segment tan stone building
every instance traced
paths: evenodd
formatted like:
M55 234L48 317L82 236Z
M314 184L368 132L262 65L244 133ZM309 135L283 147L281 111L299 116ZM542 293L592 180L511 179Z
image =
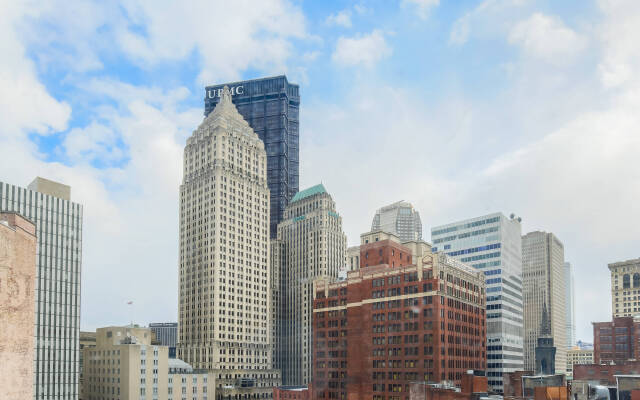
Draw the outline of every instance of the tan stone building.
M566 330L566 294L564 276L564 246L553 233L536 231L528 233L522 237L522 264L523 278L522 282L524 330L524 370L535 370L535 348L540 331L543 308L546 307L549 313L551 333L556 348L555 367L555 373L564 373L566 369L566 353L567 349Z
M96 346L83 348L84 370L84 378L82 392L87 400L137 400L141 399L160 400L202 400L215 399L215 377L204 370L196 371L191 366L179 359L168 359L168 346L156 346L151 344L152 333L149 328L135 326L107 327L96 330Z
M33 381L35 298L36 270L36 240L34 224L16 213L0 213L0 393L2 398L17 400L31 400L33 396Z
M640 313L640 258L608 264L611 275L611 287L612 309L613 317L635 316Z
M352 246L347 248L347 260L346 271L352 271L356 270L360 268L360 246Z
M575 347L567 351L567 358L566 356L567 363L566 370L566 374L568 378L572 378L573 374L573 366L581 364L594 364L594 349L582 349L578 347Z
M273 370L272 355L271 298L269 235L270 196L267 184L267 162L264 144L238 112L227 88L216 107L187 140L184 152L183 182L180 188L179 317L178 357L196 368L214 371L223 382L218 391L220 398L263 398L272 396L272 387L280 384L279 372Z
M85 399L83 392L83 384L84 380L83 367L83 353L85 348L94 347L96 346L96 332L91 332L81 331L79 341L79 369L78 392L78 399L81 400Z
M272 302L279 306L275 322L277 326L275 340L277 344L277 351L275 355L276 368L281 369L283 385L307 385L312 380L312 338L313 280L322 277L337 279L339 275L339 270L344 267L346 255L346 236L342 229L342 218L337 212L335 202L322 184L319 184L298 192L291 200L285 211L283 220L278 224L277 238L271 241L272 269L279 269L279 297Z

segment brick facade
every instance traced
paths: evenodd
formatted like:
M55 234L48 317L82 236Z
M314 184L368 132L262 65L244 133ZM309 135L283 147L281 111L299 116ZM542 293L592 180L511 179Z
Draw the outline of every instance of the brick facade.
M636 361L628 361L620 364L612 365L590 364L574 365L573 377L573 381L597 381L603 385L616 385L615 375L640 375L640 362Z
M634 317L616 317L610 322L597 322L593 323L594 335L594 364L609 364L612 362L616 364L620 364L632 359L638 359L640 355L640 350L637 342L640 337L640 321L634 321Z
M486 368L486 343L484 278L482 274L442 254L429 252L421 258L419 264L393 267L386 263L350 272L346 281L332 283L325 280L316 281L313 324L314 343L313 362L313 398L396 400L409 398L411 381L433 382L448 381L460 385L463 376L469 369L482 370ZM363 248L393 262L396 254L411 254L410 249L392 242L377 242Z
M312 391L311 387L287 386L280 387L273 387L273 400L311 400L311 395Z

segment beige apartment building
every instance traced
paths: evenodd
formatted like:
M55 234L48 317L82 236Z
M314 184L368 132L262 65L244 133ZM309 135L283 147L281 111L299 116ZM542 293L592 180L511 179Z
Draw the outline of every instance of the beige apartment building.
M16 213L0 213L0 389L1 397L14 400L31 400L33 396L33 380L35 302L36 268L36 247L35 224Z
M546 307L550 316L551 332L556 350L555 373L564 373L566 369L566 354L567 350L566 329L566 295L564 267L564 247L558 238L552 233L536 231L528 233L522 237L522 267L523 275L522 284L524 331L524 370L535 370L535 349L540 330L543 307Z
M204 370L196 371L191 366L179 359L168 359L168 346L156 346L151 344L152 335L150 329L135 325L120 327L105 327L97 330L95 347L88 346L83 349L83 376L82 392L86 400L202 400L215 399L215 377Z
M220 399L241 397L245 399L272 397L272 387L280 384L279 372L273 369L272 356L271 295L269 233L270 197L267 181L267 158L263 142L238 112L231 100L229 89L225 88L219 103L187 140L184 151L183 182L180 189L179 288L179 312L178 357L195 368L213 371L222 382L217 390Z
M573 366L581 364L594 364L594 349L582 349L578 347L575 347L567 351L567 360L566 373L567 377L572 378L573 374Z
M360 246L352 246L347 248L347 260L346 271L352 271L356 270L360 268Z
M614 318L628 316L634 316L640 313L640 258L608 264L608 267L611 273L611 285L612 313Z
M272 302L278 306L275 320L277 349L275 356L276 368L281 370L283 385L308 385L312 378L312 342L313 280L322 277L338 279L340 269L344 267L346 258L346 236L342 229L342 217L337 213L335 202L321 183L298 192L291 200L277 229L277 238L271 241L272 269L278 269L279 283L278 297Z

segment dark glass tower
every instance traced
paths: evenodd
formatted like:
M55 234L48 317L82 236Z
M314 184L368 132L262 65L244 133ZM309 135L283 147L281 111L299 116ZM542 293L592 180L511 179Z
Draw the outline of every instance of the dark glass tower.
M289 83L285 75L281 76L221 84L205 87L205 117L211 112L219 101L222 90L225 85L230 87L233 102L240 113L264 143L267 156L267 176L270 193L270 237L275 239L277 232L277 225L282 220L285 208L293 196L298 192L299 186L299 110L300 98L298 85Z

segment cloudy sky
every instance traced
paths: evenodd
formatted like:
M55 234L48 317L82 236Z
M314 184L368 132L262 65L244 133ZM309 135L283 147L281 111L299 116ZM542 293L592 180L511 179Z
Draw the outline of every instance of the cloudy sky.
M402 199L413 202L421 213L427 240L432 226L496 211L523 217L523 233L534 230L552 231L564 242L566 259L573 263L576 274L578 338L591 340L591 321L610 319L610 286L606 263L640 257L640 26L640 2L634 0L568 1L487 0L483 1L383 0L369 2L292 0L159 2L5 1L0 4L0 180L26 186L36 174L72 185L72 198L84 205L82 329L130 322L147 323L177 319L178 190L184 141L203 119L203 85L284 73L301 87L301 187L323 182L337 202L351 245L369 228L375 208Z

